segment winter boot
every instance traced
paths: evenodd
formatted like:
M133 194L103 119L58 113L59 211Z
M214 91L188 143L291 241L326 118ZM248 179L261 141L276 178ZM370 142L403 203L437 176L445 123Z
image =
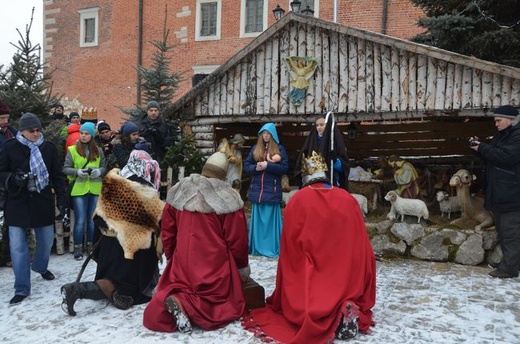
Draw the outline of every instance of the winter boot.
M357 335L358 331L358 322L359 310L358 306L350 302L347 302L345 314L342 317L339 325L335 333L336 338L342 340L348 340L353 338Z
M168 296L165 301L165 305L168 312L172 314L175 318L177 327L180 332L184 333L188 333L188 334L192 332L192 327L188 317L182 308L181 304L174 296Z
M64 285L61 287L62 299L62 309L66 310L64 307L66 304L68 315L75 316L74 306L75 302L79 299L104 300L107 297L96 282L76 282Z
M80 244L78 245L74 245L74 250L73 254L75 259L78 260L82 260L83 258L82 245Z
M119 294L117 290L113 293L113 295L112 300L115 307L122 310L126 310L130 308L134 303L134 299L131 296Z

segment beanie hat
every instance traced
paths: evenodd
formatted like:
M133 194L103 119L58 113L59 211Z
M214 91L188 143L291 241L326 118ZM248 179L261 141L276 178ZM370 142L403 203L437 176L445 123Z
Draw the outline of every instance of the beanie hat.
M104 122L100 122L99 124L98 122L97 128L98 132L101 132L107 130L111 130L110 125L108 123Z
M258 132L258 136L260 136L263 130L264 131L268 131L271 135L275 142L278 144L280 143L275 124L273 123L265 123Z
M73 119L71 118L76 117L81 118L79 114L80 113L75 112L71 112L69 115L69 119Z
M90 122L87 122L80 126L80 132L82 131L86 131L90 133L93 138L95 135L95 127L94 123Z
M137 125L134 123L130 121L126 121L122 126L120 130L120 132L123 136L128 137L133 133L139 131Z
M518 110L514 107L510 105L503 105L505 106L501 106L494 110L493 117L500 117L512 119L516 119L514 118L519 115L519 114Z
M149 101L147 104L147 108L146 106L147 111L151 109L152 108L157 108L159 110L161 109L159 103L156 101Z
M10 114L10 110L6 102L0 99L0 115L9 114Z
M19 121L19 131L25 131L23 130L33 129L37 128L41 130L42 126L40 121L38 117L34 114L30 113L26 113L21 116L21 117Z
M210 178L216 178L221 180L225 180L228 168L228 163L226 154L221 152L216 152L209 157L204 165L202 169L201 175Z

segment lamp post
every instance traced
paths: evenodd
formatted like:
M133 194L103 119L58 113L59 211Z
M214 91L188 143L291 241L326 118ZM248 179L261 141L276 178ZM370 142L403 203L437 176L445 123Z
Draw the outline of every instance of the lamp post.
M276 20L278 20L285 14L285 10L282 8L281 8L279 4L278 4L275 9L272 10L272 11L274 15Z
M301 13L305 15L314 16L314 10L311 9L309 5L307 5L306 8L301 11Z
M299 13L300 11L301 5L301 1L297 0L293 0L290 4L291 10L296 13Z

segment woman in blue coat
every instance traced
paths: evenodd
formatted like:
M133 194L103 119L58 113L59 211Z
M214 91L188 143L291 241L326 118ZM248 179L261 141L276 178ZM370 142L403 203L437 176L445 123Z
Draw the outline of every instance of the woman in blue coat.
M282 227L282 217L280 204L282 200L281 176L288 172L288 157L285 148L280 143L276 128L274 123L266 123L259 131L257 144L253 146L244 164L245 172L251 175L251 181L247 196L252 205L249 227L249 254L271 257L278 257L280 249L280 239Z

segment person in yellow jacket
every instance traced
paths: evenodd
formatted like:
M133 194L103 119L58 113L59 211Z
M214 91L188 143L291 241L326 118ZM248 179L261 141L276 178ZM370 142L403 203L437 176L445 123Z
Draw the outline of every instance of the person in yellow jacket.
M102 179L106 172L106 164L103 152L97 145L95 138L95 124L88 122L82 125L80 129L80 137L76 144L68 148L67 154L65 159L63 171L73 185L71 192L72 205L75 219L73 229L74 253L74 259L79 260L83 259L83 250L84 232L85 224L87 229L86 238L86 253L91 249L94 233L94 227L93 214L96 207L102 184Z

